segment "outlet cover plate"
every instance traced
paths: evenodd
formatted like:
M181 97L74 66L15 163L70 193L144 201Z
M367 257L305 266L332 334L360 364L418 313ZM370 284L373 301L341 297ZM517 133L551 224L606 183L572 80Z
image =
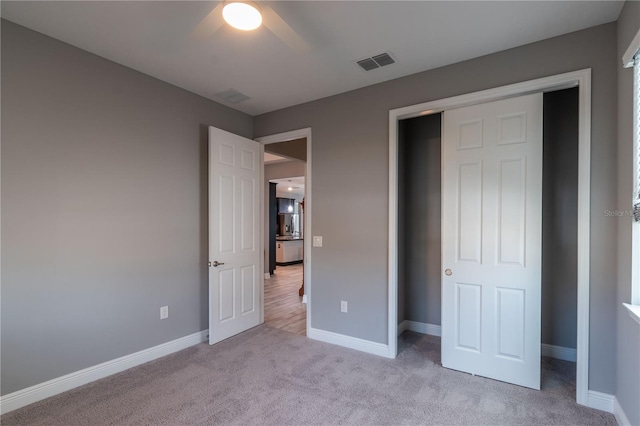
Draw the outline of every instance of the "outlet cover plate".
M321 236L313 236L313 247L322 247L323 243L323 237Z

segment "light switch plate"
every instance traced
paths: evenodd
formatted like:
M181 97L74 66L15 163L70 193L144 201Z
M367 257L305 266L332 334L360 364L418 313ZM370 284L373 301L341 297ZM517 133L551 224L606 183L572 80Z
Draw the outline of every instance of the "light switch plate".
M323 243L322 239L324 238L321 236L313 236L313 247L322 247Z

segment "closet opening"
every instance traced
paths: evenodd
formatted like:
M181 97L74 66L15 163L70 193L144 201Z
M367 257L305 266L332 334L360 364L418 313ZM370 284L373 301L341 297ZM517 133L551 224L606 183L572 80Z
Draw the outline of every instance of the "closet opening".
M571 398L575 398L576 374L578 260L578 171L579 87L543 93L542 229L541 334L541 389L560 388ZM425 350L425 356L435 363L440 363L442 279L442 162L443 112L398 121L397 170L397 291L398 355L409 346L417 345Z

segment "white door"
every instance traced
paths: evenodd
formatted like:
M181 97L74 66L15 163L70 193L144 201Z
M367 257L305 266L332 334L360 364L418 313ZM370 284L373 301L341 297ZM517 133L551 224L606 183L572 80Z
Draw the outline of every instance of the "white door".
M209 343L213 344L241 332L258 325L260 321L260 282L261 276L260 261L262 252L259 235L260 229L260 166L262 159L262 147L259 143L213 127L209 127L209 330Z
M540 388L541 263L542 145L542 121L543 97L541 93L452 110L444 112L443 153L443 206L442 353L442 365L446 367L536 389Z

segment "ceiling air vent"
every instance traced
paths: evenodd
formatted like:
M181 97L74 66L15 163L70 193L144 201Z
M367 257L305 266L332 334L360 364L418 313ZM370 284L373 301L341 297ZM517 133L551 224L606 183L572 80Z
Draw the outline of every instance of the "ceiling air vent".
M369 71L380 67L379 66L372 58L368 58L358 61L357 60L357 64L366 71Z
M235 89L228 89L228 90L218 93L215 96L227 102L235 104L247 100L251 98Z
M376 55L370 58L367 58L357 61L357 64L366 71L369 71L377 68L395 63L395 60L387 53L381 53L383 54Z
M395 62L388 53L382 53L384 54L377 55L372 57L372 58L380 67L388 65L395 63Z

